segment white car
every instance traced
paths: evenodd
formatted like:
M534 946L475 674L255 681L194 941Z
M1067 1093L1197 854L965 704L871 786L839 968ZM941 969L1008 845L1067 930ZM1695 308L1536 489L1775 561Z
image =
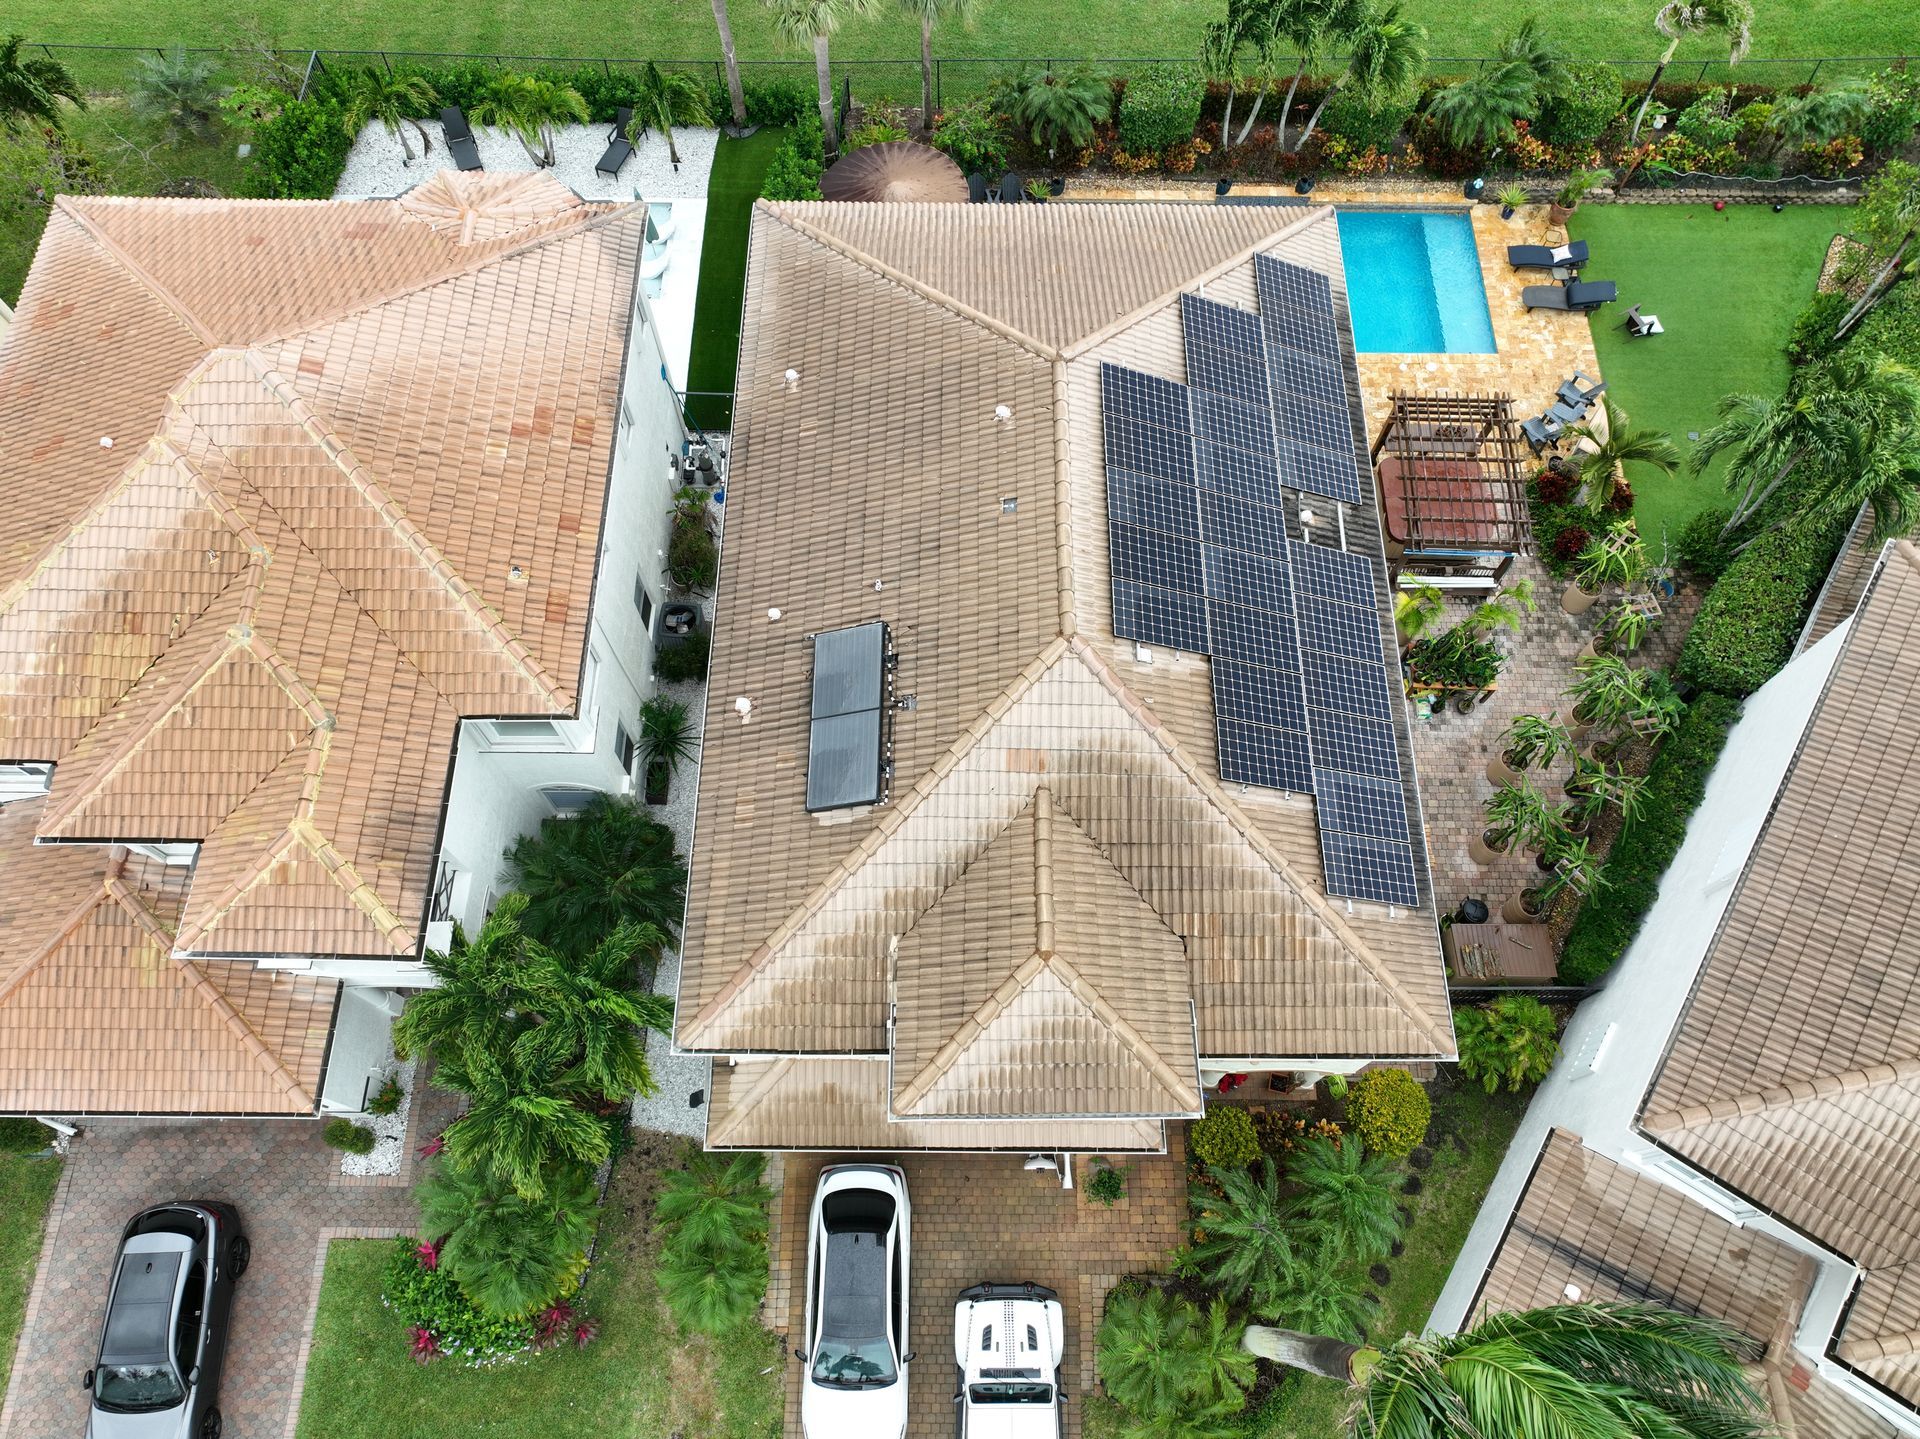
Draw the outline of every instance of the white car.
M955 1309L954 1340L959 1389L955 1396L960 1439L1057 1439L1063 1431L1059 1372L1064 1346L1063 1309L1053 1290L1036 1285L982 1283L961 1292Z
M810 1214L803 1341L795 1353L805 1366L801 1400L802 1429L808 1439L902 1439L908 1420L908 1370L914 1355L904 1351L908 1333L910 1210L904 1172L895 1166L858 1164L827 1167L821 1174Z

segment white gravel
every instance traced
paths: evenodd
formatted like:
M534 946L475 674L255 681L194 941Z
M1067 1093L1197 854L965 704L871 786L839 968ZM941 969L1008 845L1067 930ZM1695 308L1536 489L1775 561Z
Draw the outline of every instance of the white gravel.
M550 172L585 200L704 198L719 134L715 129L674 128L674 144L682 159L677 171L671 163L665 139L650 129L615 177L599 175L594 167L607 148L610 125L568 126L556 131L556 163ZM421 122L431 145L430 154L420 155L420 136L409 123L406 136L416 158L405 163L400 142L377 123L370 123L357 138L335 192L335 198L390 198L403 194L440 169L453 168L438 121ZM520 141L505 132L475 126L475 138L485 170L501 172L529 172L537 168Z
M407 1060L388 1071L399 1083L402 1092L400 1106L391 1116L364 1115L355 1117L355 1122L372 1129L376 1137L373 1149L366 1156L342 1153L340 1164L342 1174L361 1177L394 1175L399 1172L406 1139L407 1118L411 1107L416 1069L415 1061Z

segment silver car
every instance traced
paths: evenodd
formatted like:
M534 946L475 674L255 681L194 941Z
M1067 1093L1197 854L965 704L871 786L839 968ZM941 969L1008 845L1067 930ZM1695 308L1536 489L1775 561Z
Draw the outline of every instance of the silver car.
M97 1362L82 1380L91 1400L87 1439L219 1439L223 1425L217 1402L235 1282L248 1266L251 1248L234 1207L221 1201L181 1201L144 1209L126 1225L116 1259Z

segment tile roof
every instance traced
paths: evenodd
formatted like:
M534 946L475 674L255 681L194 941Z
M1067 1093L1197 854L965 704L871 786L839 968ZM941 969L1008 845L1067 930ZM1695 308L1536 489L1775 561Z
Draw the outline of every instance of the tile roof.
M44 799L0 805L0 886L9 911L0 922L0 1055L0 1112L87 1113L307 1114L314 1111L338 990L338 982L242 963L172 958L173 932L187 886L187 872L102 845L34 845Z
M1920 1400L1920 1149L1920 973L1910 952L1920 915L1920 745L1911 718L1920 702L1920 550L1904 540L1895 544L1865 598L1730 904L1639 1122L1660 1143L1868 1271L1836 1343L1835 1356L1912 1403Z
M204 842L179 940L195 953L400 955L416 951L454 735L461 715L570 714L582 665L644 207L583 203L551 177L444 174L399 201L279 202L59 199L0 358L0 452L18 461L0 524L0 754L57 762L43 833L50 837Z
M1187 1101L1191 1052L1173 1031L1182 1000L1194 1004L1200 1054L1240 1057L1429 1056L1453 1051L1434 914L1346 904L1325 896L1312 800L1222 784L1215 756L1209 669L1204 659L1162 651L1148 664L1111 632L1098 370L1102 358L1177 377L1184 372L1177 294L1185 287L1251 307L1256 247L1341 276L1331 213L1166 205L989 207L760 204L752 220L736 426L677 1032L681 1047L740 1055L894 1054L892 1102L954 1114L1024 1114L1061 1063L1105 1067L1051 1091L1081 1114L1102 1086L1155 1114ZM888 623L909 708L892 714L890 802L870 811L811 816L804 809L811 634L879 619ZM1039 945L1031 829L1043 813L1097 891L1054 882L1053 951ZM1076 904L1094 892L1114 917ZM889 987L901 1010L889 1034Z

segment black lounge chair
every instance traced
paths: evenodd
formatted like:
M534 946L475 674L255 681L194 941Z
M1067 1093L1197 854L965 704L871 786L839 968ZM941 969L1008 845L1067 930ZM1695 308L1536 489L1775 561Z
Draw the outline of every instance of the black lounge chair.
M596 165L596 173L614 178L634 152L635 148L629 136L634 113L632 107L619 107L616 111L616 119L609 132L607 148Z
M482 170L483 166L472 130L459 106L448 106L439 111L448 151L461 171Z
M1587 262L1590 254L1586 240L1575 240L1566 245L1555 247L1540 245L1516 245L1507 247L1507 256L1510 266L1515 269L1538 269L1577 268Z
M1576 405L1589 406L1607 390L1606 381L1594 381L1583 372L1576 370L1575 376L1559 385L1556 393L1561 400L1570 406ZM1581 381L1590 381L1584 387Z
M1617 299L1617 285L1612 281L1574 282L1559 285L1523 287L1522 294L1523 303L1528 310L1591 311Z
M973 203L985 203L993 198L984 175L977 173L967 175L967 182L969 190L969 201Z
M1016 172L1009 171L1002 178L998 192L998 200L1003 203L1020 203L1026 199L1023 178Z

